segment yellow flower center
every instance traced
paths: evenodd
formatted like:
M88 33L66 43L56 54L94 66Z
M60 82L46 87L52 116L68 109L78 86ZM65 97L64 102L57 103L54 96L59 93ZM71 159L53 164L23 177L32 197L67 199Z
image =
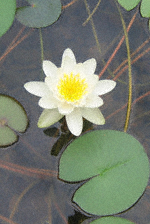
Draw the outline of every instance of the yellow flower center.
M63 98L64 99L69 102L76 102L80 100L87 92L87 89L88 85L84 78L83 80L80 75L80 74L73 75L73 73L69 74L71 75L64 74L62 78L59 81L58 86L57 84L58 91Z

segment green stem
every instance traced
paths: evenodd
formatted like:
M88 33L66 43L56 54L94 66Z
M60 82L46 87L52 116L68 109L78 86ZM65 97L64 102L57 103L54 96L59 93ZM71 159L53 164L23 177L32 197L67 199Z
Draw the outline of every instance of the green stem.
M90 13L88 18L86 20L82 25L85 26L87 24L85 23L89 23L88 22L92 17L98 8L101 2L101 0L99 0L96 6L92 12L93 13ZM87 4L87 3L88 2L84 3Z
M39 29L40 42L41 50L41 65L43 64L44 56L44 52L43 43L42 32L40 27ZM42 74L44 74L43 69L42 70Z
M126 45L127 52L128 64L128 72L129 82L128 97L128 103L126 117L124 128L124 132L126 132L128 128L129 124L130 116L131 112L132 96L132 77L131 62L130 48L128 34L126 27L125 22L122 15L119 7L117 3L116 3L120 16L124 32Z
M93 32L94 37L99 51L101 54L101 49L98 38L96 30L94 24L93 19L91 15L91 13L86 0L84 0L84 3L89 16L89 20L90 20Z
M40 27L39 29L40 40L41 52L41 59L42 63L44 59L44 54L43 43L42 32Z
M91 14L90 9L88 5L87 0L84 0L84 2L89 18L88 16L88 21L90 20L92 28L93 33L96 43L96 44L98 48L98 50L101 56L101 47L99 42L98 37L95 26L93 20L92 16L95 12L99 6L101 1L99 0L99 1L95 8L94 13L92 12ZM113 75L111 71L109 71L111 70L107 68L108 71L111 76ZM106 63L104 59L102 59L102 63L105 65ZM87 21L84 23L82 24L85 25L86 25Z

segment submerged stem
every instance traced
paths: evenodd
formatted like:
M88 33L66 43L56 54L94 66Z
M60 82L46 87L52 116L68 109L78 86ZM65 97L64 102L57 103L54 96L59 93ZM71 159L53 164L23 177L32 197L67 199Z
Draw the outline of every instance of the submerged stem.
M43 64L44 56L44 52L43 43L42 32L40 27L39 29L40 42L41 50L41 64ZM43 75L43 71L42 69L42 73Z
M128 34L127 29L125 23L125 22L122 15L119 7L116 2L116 4L120 15L120 16L124 32L126 45L127 52L128 64L128 73L129 81L128 96L128 103L126 117L124 128L124 132L126 132L128 128L129 124L129 121L131 112L132 96L132 77L131 62L130 48Z
M88 5L87 0L84 0L84 2L89 18L88 16L88 20L90 20L92 28L93 33L96 43L98 50L101 56L101 47L99 42L98 37L94 23L93 19L92 17L95 12L97 9L101 1L100 0L91 14L90 9ZM105 66L106 64L106 63L104 59L102 59L102 62ZM112 74L112 73L108 68L108 72L110 73L111 76ZM85 24L87 23L83 24L83 25L87 25Z
M124 42L125 37L124 35L118 44L114 51L110 57L102 70L99 75L99 79L101 77L106 70L107 68L108 70L108 67L112 60L113 59L120 48L123 42ZM138 11L136 11L136 12L133 16L127 28L127 31L128 33L135 19L136 15Z
M99 51L101 54L101 49L97 34L94 24L93 19L91 15L91 13L88 5L86 0L84 0L84 2L87 12L89 16L89 20L90 20L93 32L94 37Z
M12 211L11 212L9 219L11 220L15 214L17 210L18 206L22 199L25 194L38 182L36 181L32 182L27 188L25 188L21 194L16 202L14 207Z
M14 222L11 220L1 215L0 216L0 220L1 220L7 223L12 224L16 224L18 223Z
M88 22L92 17L94 13L95 13L99 6L101 2L101 0L99 0L96 6L92 12L93 13L90 13L88 17L84 23L81 25L85 26L87 24L85 23L89 23Z
M62 6L62 9L64 9L72 5L79 0L74 0L72 1L66 5Z

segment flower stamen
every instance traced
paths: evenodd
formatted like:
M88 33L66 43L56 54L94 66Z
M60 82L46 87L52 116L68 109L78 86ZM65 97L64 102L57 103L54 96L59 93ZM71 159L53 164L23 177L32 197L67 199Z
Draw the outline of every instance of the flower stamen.
M86 81L84 81L86 80L81 78L80 74L73 75L73 73L69 74L64 74L62 78L60 79L58 84L57 87L58 91L62 98L66 100L68 102L78 102L87 92L88 85Z

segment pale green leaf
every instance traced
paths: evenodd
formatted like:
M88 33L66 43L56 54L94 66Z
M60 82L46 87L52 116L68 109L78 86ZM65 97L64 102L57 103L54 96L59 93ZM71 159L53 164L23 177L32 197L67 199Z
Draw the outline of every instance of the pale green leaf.
M150 0L142 0L140 10L142 16L144 17L148 17L149 19L150 15Z
M134 223L126 219L121 218L117 217L113 217L109 216L111 217L103 217L99 219L95 220L89 223L94 224L134 224Z
M61 1L59 0L28 0L30 6L23 7L18 9L16 14L16 18L25 26L37 28L44 27L48 26L55 22L59 17L61 13Z
M0 147L6 146L13 143L18 140L16 133L17 132L23 132L26 130L28 123L28 121L26 113L24 109L18 101L17 101L13 98L9 96L3 95L1 93L0 98Z
M129 11L136 7L140 1L141 0L118 0L119 4L123 7L128 11Z
M13 22L15 16L16 6L16 0L0 0L0 37L9 29Z
M81 207L85 212L97 215L109 215L118 213L131 207L139 198L143 193L147 184L149 176L149 163L148 158L141 144L134 138L130 135L123 132L108 130L102 130L100 131L94 131L80 137L71 143L64 152L60 160L59 173L60 179L71 182L87 180L74 194L73 201Z

